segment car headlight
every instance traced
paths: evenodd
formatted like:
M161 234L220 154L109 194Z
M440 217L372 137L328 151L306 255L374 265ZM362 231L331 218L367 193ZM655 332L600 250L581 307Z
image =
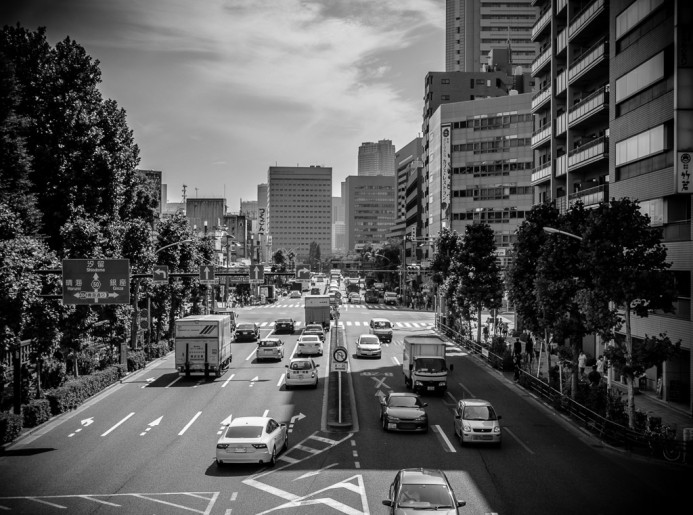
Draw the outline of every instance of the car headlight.
M446 382L444 381L442 381L438 383L438 386L445 386L446 384Z
M427 416L424 415L424 416L417 417L417 418L413 420L417 422L422 422L427 420Z
M416 380L414 384L417 386L422 386L422 382L418 380Z
M463 431L466 432L471 432L472 430L470 425L468 424L463 424Z
M388 421L391 422L399 422L400 420L401 419L397 417L387 416Z
M493 430L495 434L496 433L500 433L501 431L501 430L500 426L495 426Z

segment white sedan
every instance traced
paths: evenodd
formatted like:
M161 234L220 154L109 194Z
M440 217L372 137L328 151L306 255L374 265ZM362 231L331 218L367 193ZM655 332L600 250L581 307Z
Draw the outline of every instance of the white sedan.
M382 348L380 340L378 336L370 334L361 334L356 341L356 356L359 357L366 357L365 356L381 358L382 352Z
M285 365L287 369L285 380L285 386L287 390L295 386L309 386L313 388L317 388L319 383L319 377L317 369L320 366L314 362L312 358L292 358L289 365Z
M278 453L288 448L288 434L287 425L268 417L240 417L231 421L224 433L219 439L216 448L216 462L218 466L228 463L253 463L275 465Z
M307 355L314 355L323 356L323 343L319 336L310 334L300 336L297 343L297 354L302 356Z

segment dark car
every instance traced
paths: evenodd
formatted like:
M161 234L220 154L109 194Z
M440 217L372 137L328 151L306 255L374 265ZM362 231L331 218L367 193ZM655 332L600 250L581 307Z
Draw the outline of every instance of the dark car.
M319 336L324 343L325 337L325 332L323 326L320 324L311 324L306 325L301 335L315 335Z
M400 469L389 489L388 499L381 502L390 508L390 514L434 513L438 515L456 515L461 513L458 508L465 506L466 501L458 501L447 477L442 470L418 468L420 469Z
M235 341L239 341L243 340L254 341L258 340L260 336L259 326L255 323L240 323L236 325L235 336Z
M275 332L288 332L292 335L295 330L295 321L291 318L284 318L282 319L277 319L275 322Z
M394 392L380 398L380 418L382 427L384 431L396 430L399 431L411 431L428 432L428 418L425 409L427 403L423 402L420 396L416 394L407 392L401 393Z

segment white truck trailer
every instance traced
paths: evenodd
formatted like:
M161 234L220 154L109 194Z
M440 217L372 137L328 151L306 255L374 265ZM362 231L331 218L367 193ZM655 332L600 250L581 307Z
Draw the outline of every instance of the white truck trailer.
M307 325L312 323L321 324L326 331L329 331L330 325L330 319L331 307L329 295L309 295L304 297L305 317L305 324Z
M405 385L418 393L426 393L433 392L443 394L447 388L448 367L446 361L446 345L444 340L436 334L423 334L425 335L405 336L404 341L403 362L403 372Z
M201 373L207 378L213 373L217 378L227 369L232 360L232 351L231 347L233 328L231 315L192 315L176 320L175 326L175 364L178 371L188 377L192 374Z

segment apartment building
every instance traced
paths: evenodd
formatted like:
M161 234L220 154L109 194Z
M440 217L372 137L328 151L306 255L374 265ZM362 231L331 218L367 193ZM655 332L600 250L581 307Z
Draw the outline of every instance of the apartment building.
M306 262L309 256L310 246L313 241L319 245L322 259L331 256L332 242L332 168L319 166L299 167L291 167L273 166L268 169L267 192L267 231L270 248L270 257L278 250L283 250L287 253L293 252L296 262Z
M691 298L693 261L692 188L690 181L690 157L693 150L693 102L691 56L690 30L693 14L689 2L676 0L594 0L590 2L565 0L534 0L540 12L532 30L532 38L541 48L531 67L532 76L540 86L530 105L536 121L531 141L536 165L531 176L535 202L553 200L562 212L578 201L589 207L614 198L639 199L642 210L650 215L652 225L661 227L678 290L677 313L636 318L631 322L635 345L647 335L665 333L674 341L681 341L682 353L658 367L651 369L641 381L642 386L653 389L660 383L663 400L683 404L692 414L691 393L691 348L693 344L693 316ZM603 342L595 342L592 351L596 355L603 350Z

